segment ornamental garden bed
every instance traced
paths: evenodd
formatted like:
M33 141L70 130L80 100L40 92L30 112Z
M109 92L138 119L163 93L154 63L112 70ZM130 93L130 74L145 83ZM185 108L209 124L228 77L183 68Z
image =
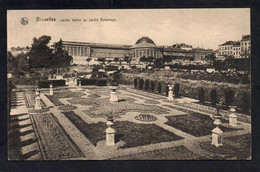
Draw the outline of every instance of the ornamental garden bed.
M130 155L119 157L112 158L112 160L196 160L194 159L199 160L206 159L206 158L195 154L187 149L185 146L175 146L177 147L173 147L164 149L160 149L146 152Z
M81 92L73 92L69 90L61 90L57 91L54 91L54 95L46 95L55 106L59 106L64 104L60 102L59 99L64 98L72 98L84 96L85 94Z
M77 109L77 107L69 104L65 104L67 105L62 105L59 107L57 108L60 110L73 110Z
M135 119L141 121L146 122L150 122L155 121L158 119L152 115L148 114L140 114L136 116Z
M213 123L214 121L209 116L193 112L193 113L185 115L171 116L166 117L168 120L169 121L165 123L168 125L181 130L196 137L205 136L205 135L209 135L211 134L211 130L215 128L215 126ZM220 126L220 127L223 132L227 132L242 129L240 128L235 128ZM228 121L223 119L222 118L222 123L228 123Z
M25 92L24 93L24 98L26 105L27 108L34 108L35 106L35 99L36 97L35 92L31 91L27 91ZM42 107L46 107L46 106L42 100L41 101L41 105Z
M145 124L147 125L132 123L134 122L122 121L116 121L112 126L116 131L115 141L118 142L121 140L126 143L120 148L127 148L139 146L152 144L156 143L172 141L182 139L182 137L176 135L157 126L153 124ZM89 124L85 123L82 119L73 112L69 112L63 112L63 114L90 140L95 146L98 142L106 139L105 134L105 130L107 127L105 123L101 123L101 122L93 124Z

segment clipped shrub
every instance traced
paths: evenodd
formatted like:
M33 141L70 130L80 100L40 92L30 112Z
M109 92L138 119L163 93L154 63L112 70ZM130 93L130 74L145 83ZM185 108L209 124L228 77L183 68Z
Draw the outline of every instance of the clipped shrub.
M245 92L243 93L242 94L240 102L240 105L239 105L243 112L244 113L249 113L251 104L250 95L250 94Z
M99 86L106 86L107 84L107 80L105 79L97 79L96 81L96 85Z
M157 92L160 93L161 93L161 83L159 81L157 88Z
M145 83L144 89L147 91L149 90L149 80L147 79L146 78Z
M174 85L174 93L175 97L179 97L180 96L179 93L180 85L181 84L177 83L175 84Z
M97 81L96 79L81 79L77 81L77 83L78 85L80 80L81 81L81 85L96 85Z
M137 78L135 78L134 81L134 88L137 88Z
M139 81L139 89L143 89L144 81L145 80L141 79Z
M168 95L169 89L168 84L169 83L166 83L165 90L167 97Z
M155 85L154 81L151 81L150 84L150 89L148 89L152 92L154 92Z
M211 103L214 107L215 106L217 102L217 93L215 89L214 89L210 91L210 95Z
M53 83L53 87L61 86L65 86L65 80L42 80L44 81L39 81L38 83L38 87L41 88L49 88L51 83L52 85Z
M225 93L225 104L227 107L232 105L234 101L234 91L229 88L230 89L225 90L224 95Z
M204 90L205 89L201 88L199 90L198 98L201 103L205 102L204 101Z

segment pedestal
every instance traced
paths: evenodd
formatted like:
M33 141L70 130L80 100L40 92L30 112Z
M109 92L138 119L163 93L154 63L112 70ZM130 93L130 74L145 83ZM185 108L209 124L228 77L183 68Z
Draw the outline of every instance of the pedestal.
M41 98L38 96L36 96L35 101L35 110L37 110L42 109L41 104Z
M77 79L75 77L74 81L74 85L77 86Z
M171 91L169 91L168 94L168 98L166 99L170 100L174 100L173 96L173 92Z
M79 89L82 89L81 85L81 81L79 81Z
M115 146L115 130L112 128L110 127L106 129L106 145L109 146Z
M117 91L117 87L110 87L111 90L110 95L110 102L118 102L118 96Z
M237 125L237 115L234 113L235 111L234 107L233 109L232 107L230 111L231 113L229 115L229 125L233 127L236 127Z
M212 140L211 144L217 147L224 145L222 143L222 136L223 132L218 126L212 130Z
M54 85L50 84L50 88L49 92L50 90L49 94L52 95L53 95L53 86Z

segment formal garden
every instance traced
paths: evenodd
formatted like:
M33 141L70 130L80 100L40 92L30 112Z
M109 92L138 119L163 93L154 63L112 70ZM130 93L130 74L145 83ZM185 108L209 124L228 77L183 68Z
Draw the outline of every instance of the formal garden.
M228 117L222 116L221 120L221 124L215 125L217 112L216 108L210 113L202 108L194 108L186 105L191 104L195 107L206 106L197 102L201 100L195 99L190 103L188 99L183 96L182 92L177 93L176 88L181 86L173 86L174 100L168 100L169 93L161 93L172 90L166 89L165 85L161 85L161 92L154 93L152 90L158 89L158 85L154 83L154 88L151 89L152 84L144 80L139 83L134 79L131 85L107 86L107 84L100 86L95 82L88 80L76 80L71 78L69 82L64 82L64 86L56 85L54 81L48 80L39 86L44 87L49 83L49 88L29 89L24 90L13 88L24 98L24 106L27 110L28 119L20 121L24 123L28 120L30 125L35 134L34 137L39 145L36 151L20 156L35 160L78 159L82 160L87 159L135 160L156 159L164 160L197 159L249 159L251 154L250 145L250 123L238 120L236 126L231 125ZM224 133L220 133L222 145L217 147L212 140L213 129L217 127ZM20 142L21 149L20 154L30 150L23 148L35 143L27 142ZM21 116L17 115L11 115L11 122ZM244 114L235 113L238 115L248 116ZM24 129L22 128L18 130L22 133ZM36 105L41 108L36 110ZM25 131L23 136L27 136ZM225 110L222 108L223 115Z

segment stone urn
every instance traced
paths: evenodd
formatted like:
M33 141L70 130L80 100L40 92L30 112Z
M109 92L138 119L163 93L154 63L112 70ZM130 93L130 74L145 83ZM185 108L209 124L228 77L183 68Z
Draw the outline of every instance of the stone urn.
M236 127L237 125L237 115L235 114L236 110L235 111L235 106L230 106L229 122L229 125L233 127Z
M167 99L170 100L174 100L173 95L173 90L172 92L173 86L174 85L168 85L169 88L168 97Z
M118 90L118 86L109 86L110 91L111 89L110 94L110 102L118 102L118 92L117 94Z
M106 124L108 127L105 132L106 132L106 145L109 146L115 146L115 129L111 128L111 127L113 124L114 123L110 120L113 120L113 118L109 119L108 120L106 123Z

